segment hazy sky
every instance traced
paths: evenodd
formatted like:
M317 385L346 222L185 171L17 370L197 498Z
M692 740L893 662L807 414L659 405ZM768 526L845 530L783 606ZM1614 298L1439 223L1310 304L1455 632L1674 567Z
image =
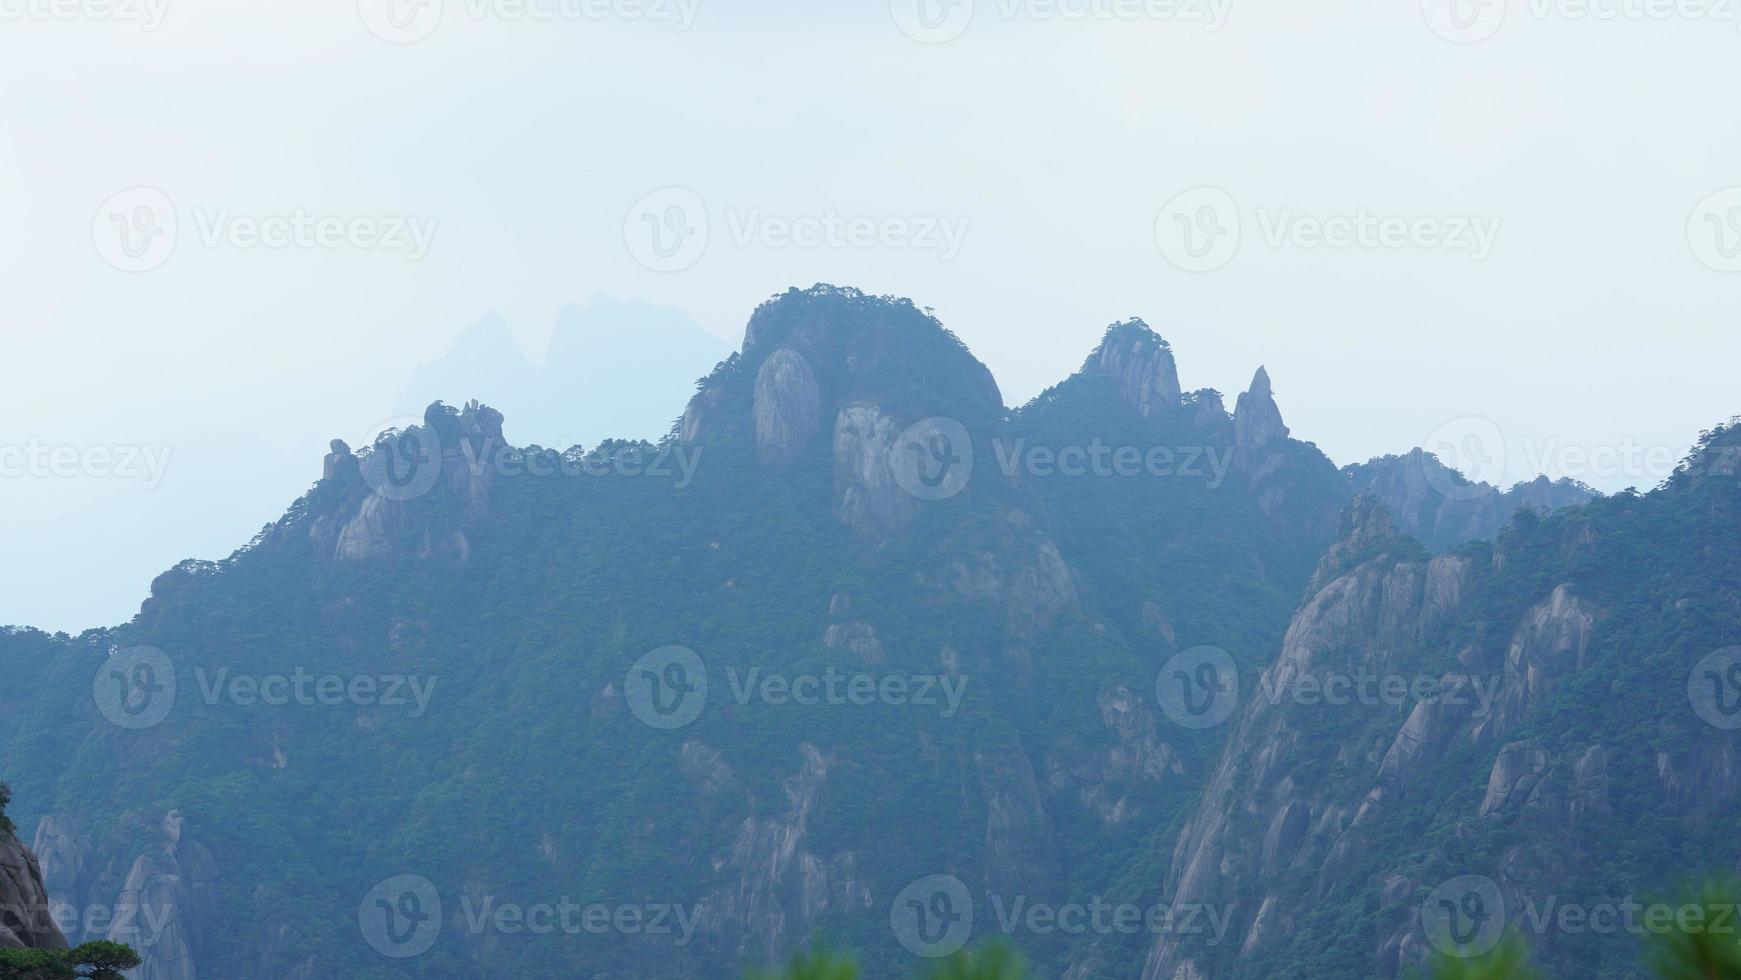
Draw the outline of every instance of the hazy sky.
M1341 464L1471 432L1500 432L1505 447L1478 475L1509 483L1545 468L1607 489L1651 484L1702 428L1741 410L1735 320L1741 272L1741 184L1741 23L1731 2L1353 1L1330 5L1238 0L864 0L858 3L645 0L0 0L0 392L0 465L29 447L169 451L162 478L81 457L75 477L38 462L0 474L0 620L69 629L125 620L155 573L183 557L221 558L308 486L333 435L356 440L386 419L413 366L443 354L463 327L494 309L537 351L560 305L603 292L675 307L732 341L754 304L791 284L834 281L929 304L990 366L1014 405L1076 368L1108 321L1140 314L1173 342L1185 385L1236 392L1266 363L1288 423ZM166 527L196 504L197 524Z

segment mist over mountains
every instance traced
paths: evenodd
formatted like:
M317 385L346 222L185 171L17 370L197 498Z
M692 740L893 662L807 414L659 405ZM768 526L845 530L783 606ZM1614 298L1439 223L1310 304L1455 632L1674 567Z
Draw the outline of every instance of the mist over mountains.
M585 305L570 304L558 312L546 352L537 365L524 354L504 319L493 313L468 327L447 354L417 366L396 405L394 414L418 418L432 401L476 399L496 407L513 421L515 439L524 444L539 444L561 449L611 438L657 440L677 417L672 407L687 399L696 382L729 353L730 346L698 326L683 313L637 300L620 301L598 292Z

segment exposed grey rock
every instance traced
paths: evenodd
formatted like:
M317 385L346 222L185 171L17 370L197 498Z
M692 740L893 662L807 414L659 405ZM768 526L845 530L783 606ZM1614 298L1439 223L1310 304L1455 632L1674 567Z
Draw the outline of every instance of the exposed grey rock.
M787 806L783 814L745 817L728 854L715 858L715 865L728 877L728 884L711 894L703 906L702 929L718 936L727 948L771 963L813 932L815 923L824 915L861 913L873 905L869 882L858 866L858 855L850 850L822 856L806 848L810 817L819 803L833 761L813 744L805 741L798 747L803 760L798 772L783 783Z
M488 517L492 492L502 455L510 451L503 435L501 412L472 401L455 415L438 403L425 412L425 425L408 428L404 436L419 455L413 466L437 467L423 493L415 493L423 478L414 477L402 497L381 489L392 485L385 476L388 465L405 465L405 460L390 461L396 442L380 440L356 464L368 487L350 511L324 515L310 522L308 532L317 552L342 561L384 560L398 557L407 535L416 541L412 554L421 560L442 555L463 562L471 550L468 532ZM420 497L433 493L460 506L458 526L439 529L421 526L413 515L413 506ZM338 440L325 465L328 473L341 474L348 468L338 457Z
M217 864L204 845L183 838L181 812L173 810L162 819L163 845L136 858L115 904L116 916L106 938L133 947L141 958L141 965L133 974L134 980L199 980L198 961L216 924Z
M679 438L685 442L693 442L701 440L707 432L707 422L723 401L725 393L720 387L706 387L697 392L687 404L679 426Z
M758 371L754 387L754 418L756 447L764 463L784 463L796 456L816 433L821 423L821 392L814 372L803 356L789 348L781 348L769 356Z
M13 835L0 828L0 948L12 949L35 948L65 948L68 942L57 926L54 912L37 858Z
M1519 809L1530 802L1548 767L1548 754L1537 742L1516 742L1503 747L1492 768L1485 795L1480 805L1479 816L1488 817L1505 811Z
M75 927L67 937L68 942L76 945L88 939L82 933L82 917L78 912L90 883L91 843L68 818L45 814L39 821L32 848L38 857L57 922Z
M833 436L833 461L835 514L844 523L869 536L884 536L904 526L918 510L919 501L900 487L889 461L889 451L901 428L875 404L859 403L842 408L835 422Z
M330 443L330 451L323 461L323 480L341 479L357 472L357 463L349 445L343 439L333 439Z
M1259 448L1288 437L1290 430L1284 423L1279 409L1273 397L1271 382L1265 368L1259 366L1247 391L1238 396L1234 414L1236 444L1243 448Z
M1180 405L1181 391L1175 360L1168 344L1139 320L1131 320L1110 327L1100 346L1097 360L1089 365L1114 381L1123 402L1140 416L1149 418Z

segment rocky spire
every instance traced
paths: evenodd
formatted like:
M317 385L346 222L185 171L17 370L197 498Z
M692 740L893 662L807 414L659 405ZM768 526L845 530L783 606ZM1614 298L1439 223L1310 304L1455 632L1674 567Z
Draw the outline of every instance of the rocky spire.
M1287 437L1290 431L1283 421L1280 411L1274 400L1270 379L1265 368L1259 366L1248 390L1239 396L1234 413L1236 442L1239 447L1261 447Z

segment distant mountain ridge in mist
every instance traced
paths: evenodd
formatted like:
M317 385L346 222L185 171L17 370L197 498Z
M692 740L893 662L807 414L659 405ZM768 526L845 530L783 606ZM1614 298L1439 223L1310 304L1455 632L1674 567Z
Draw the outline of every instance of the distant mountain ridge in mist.
M537 364L520 346L505 319L493 311L466 328L448 352L417 367L395 405L394 414L419 418L431 401L477 399L501 409L513 422L515 441L560 448L612 438L656 439L671 428L674 409L692 394L695 383L731 352L730 345L704 330L682 311L637 300L621 301L599 291L586 304L569 304L559 310L543 362Z

